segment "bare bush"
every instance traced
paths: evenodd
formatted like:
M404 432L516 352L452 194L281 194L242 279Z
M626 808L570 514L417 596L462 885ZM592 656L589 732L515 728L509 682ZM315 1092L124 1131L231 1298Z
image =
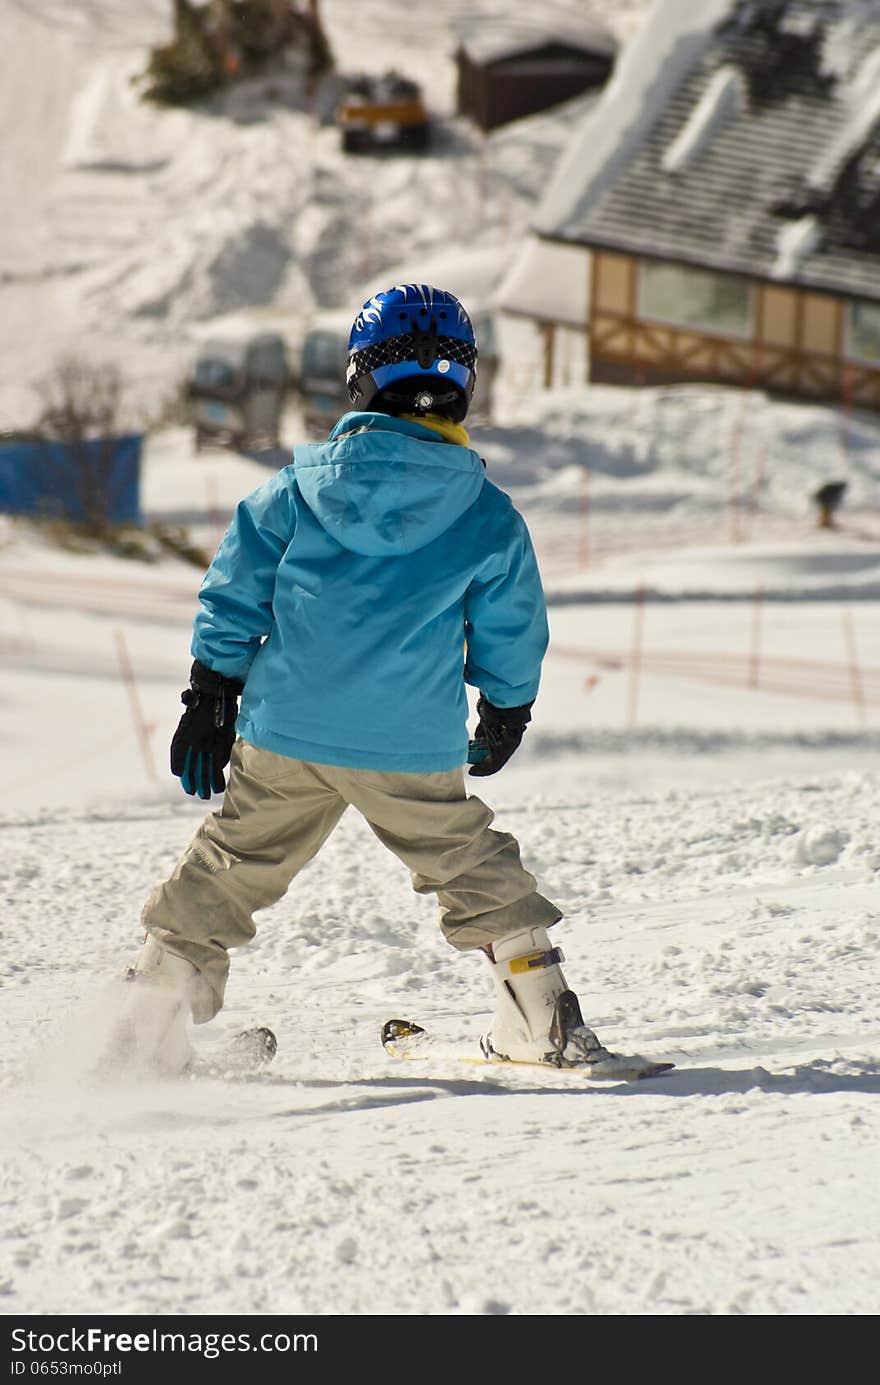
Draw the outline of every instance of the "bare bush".
M61 358L38 386L43 410L36 425L41 437L66 442L78 442L119 432L122 397L122 376L116 365L91 363L79 357L69 356Z
M38 387L42 408L35 427L35 438L42 443L40 463L45 472L47 494L51 495L53 476L63 467L71 482L80 513L79 521L85 533L95 537L104 536L111 525L112 497L112 475L115 467L118 438L125 431L122 416L123 381L118 368L111 364L96 364L79 357L68 356L60 359Z

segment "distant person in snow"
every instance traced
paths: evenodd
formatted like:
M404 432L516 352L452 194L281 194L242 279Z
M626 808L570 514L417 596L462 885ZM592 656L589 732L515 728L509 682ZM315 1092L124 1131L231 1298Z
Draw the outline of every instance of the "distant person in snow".
M350 334L347 381L353 409L340 418L326 442L296 446L291 463L241 502L201 586L185 711L171 745L171 767L186 792L206 800L226 790L222 805L206 818L169 878L155 888L143 911L145 945L128 975L129 1031L160 1072L183 1070L191 1055L186 1027L211 1020L223 1004L231 950L254 937L253 912L274 904L322 846L350 804L360 812L380 840L409 868L415 891L437 893L442 931L454 949L484 952L495 985L496 1011L480 1046L487 1057L587 1068L609 1058L568 989L547 929L562 917L523 866L515 837L491 829L493 812L465 789L464 764L477 777L498 773L518 748L531 716L548 637L544 595L527 527L508 497L492 483L463 426L475 385L477 350L469 315L452 293L413 283L375 294L358 312ZM476 730L469 743L466 683L478 690Z
M823 484L813 492L812 498L817 507L819 518L819 527L826 528L833 528L835 523L835 515L842 504L847 490L847 483L843 481L831 481Z

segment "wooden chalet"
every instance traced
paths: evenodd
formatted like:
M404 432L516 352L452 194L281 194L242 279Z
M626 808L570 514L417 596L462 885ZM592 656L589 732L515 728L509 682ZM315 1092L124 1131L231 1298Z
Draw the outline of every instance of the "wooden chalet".
M663 48L659 35L643 31L608 95L587 117L538 213L536 233L500 294L503 308L532 316L543 329L545 382L554 382L561 337L578 330L588 380L625 383L701 381L750 386L781 394L841 401L880 411L880 9L838 0L704 0L718 20L704 36L683 35L653 83L644 83L645 53ZM542 311L540 257L544 247L565 248L569 282L565 315ZM644 86L636 101L626 89L627 72ZM614 120L620 137L612 144L607 133Z

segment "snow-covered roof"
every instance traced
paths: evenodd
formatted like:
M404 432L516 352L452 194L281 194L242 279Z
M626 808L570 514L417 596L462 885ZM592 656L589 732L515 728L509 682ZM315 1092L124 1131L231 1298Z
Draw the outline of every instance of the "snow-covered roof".
M662 157L663 171L677 173L683 171L714 137L725 123L740 114L745 107L747 99L747 89L743 74L734 65L726 64L716 72L685 124Z
M512 6L486 6L468 11L467 21L458 28L457 35L460 47L475 64L488 65L525 55L552 44L560 44L575 51L610 56L616 54L618 43L614 35L596 21L585 17L569 4L553 4L546 2L530 11L511 12Z
M624 48L608 86L570 142L539 209L534 226L543 234L561 234L573 219L581 218L609 185L658 116L672 92L710 42L713 29L729 14L734 0L702 0L698 6L690 0L656 0L636 38Z
M880 300L880 1L781 0L777 8L747 0L656 0L643 27L619 57L611 80L570 141L535 217L535 230L552 240L688 262L755 277L786 280L846 295Z
M588 307L588 277L581 248L543 240L529 234L497 293L497 302L505 311L583 329Z
M808 173L806 180L809 188L828 191L833 187L841 168L870 135L873 128L880 120L880 41L877 46L861 62L852 81L844 85L841 98L845 116L830 145L823 151L817 163Z
M777 238L777 254L771 269L772 277L782 280L791 280L796 278L806 257L813 253L821 241L821 227L816 217L811 215L803 217L796 221L786 221L780 228Z

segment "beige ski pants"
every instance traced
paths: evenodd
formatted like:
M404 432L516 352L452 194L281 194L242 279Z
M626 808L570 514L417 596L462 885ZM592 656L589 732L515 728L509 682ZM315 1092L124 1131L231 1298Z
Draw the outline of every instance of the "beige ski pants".
M408 867L416 893L437 893L442 931L453 948L475 950L522 928L552 925L562 917L560 910L537 892L535 879L521 864L518 844L512 835L490 830L494 814L478 797L466 795L463 769L431 773L402 773L353 769L303 762L260 748L238 738L232 752L227 790L220 808L206 817L169 878L154 889L141 915L144 928L171 951L190 961L202 975L192 1014L197 1023L208 1021L221 1008L229 967L228 949L248 943L256 933L252 912L272 905L285 894L293 878L318 852L350 804L360 812L379 839Z

